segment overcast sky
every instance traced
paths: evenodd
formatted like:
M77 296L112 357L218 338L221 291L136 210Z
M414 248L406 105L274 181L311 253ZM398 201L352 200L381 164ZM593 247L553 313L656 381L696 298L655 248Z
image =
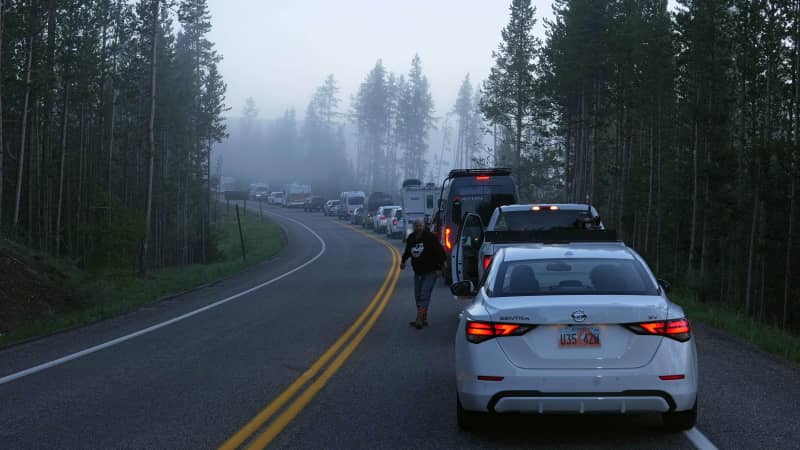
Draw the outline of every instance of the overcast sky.
M227 104L232 107L229 116L240 116L245 98L254 96L262 117L273 117L293 106L301 119L312 92L332 72L341 86L342 110L349 108L349 99L380 57L388 69L397 73L407 74L412 56L418 52L422 60L424 73L428 76L438 117L451 110L462 79L469 72L474 83L485 78L492 64L491 53L501 40L500 32L509 19L508 0L403 0L390 2L382 0L208 0L213 22L210 38L224 58L220 68L228 85ZM552 17L550 0L533 0L539 20L535 33L545 38L541 16Z

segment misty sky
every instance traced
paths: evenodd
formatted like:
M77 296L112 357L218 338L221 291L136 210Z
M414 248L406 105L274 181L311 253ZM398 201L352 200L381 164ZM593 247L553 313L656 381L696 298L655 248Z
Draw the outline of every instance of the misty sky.
M349 99L379 57L392 72L407 74L414 53L420 53L424 72L429 79L438 117L451 110L460 84L465 74L470 73L473 83L485 79L493 63L491 52L499 45L501 29L508 23L510 0L403 0L390 2L382 0L208 0L214 27L210 37L224 58L220 68L228 85L227 103L232 109L227 115L240 116L246 97L255 97L262 118L276 116L293 106L301 119L311 95L329 73L334 74L341 88L342 111L349 109ZM542 17L552 18L552 0L533 0L538 20L535 32L544 41L545 31Z
M308 0L295 2L286 0L208 0L214 27L210 37L224 57L221 70L228 85L227 104L232 107L229 116L239 116L247 96L255 97L261 117L274 117L289 107L297 108L298 118L302 118L311 95L329 73L333 73L341 86L342 110L349 108L349 99L379 57L392 72L407 74L414 53L420 53L424 72L428 76L438 117L451 110L460 84L465 74L470 73L473 81L485 79L492 64L491 53L500 41L500 32L509 19L508 0L406 0L391 2L380 0ZM542 15L551 16L551 0L533 0L539 19L536 32L543 38Z

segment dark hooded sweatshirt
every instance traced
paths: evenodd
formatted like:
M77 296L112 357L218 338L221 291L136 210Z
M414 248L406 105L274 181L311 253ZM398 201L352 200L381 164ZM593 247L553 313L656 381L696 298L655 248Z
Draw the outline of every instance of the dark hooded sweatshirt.
M402 259L404 263L411 257L413 270L417 274L424 274L434 272L441 269L446 257L444 250L436 237L430 231L426 229L419 240L414 233L408 236L405 249Z

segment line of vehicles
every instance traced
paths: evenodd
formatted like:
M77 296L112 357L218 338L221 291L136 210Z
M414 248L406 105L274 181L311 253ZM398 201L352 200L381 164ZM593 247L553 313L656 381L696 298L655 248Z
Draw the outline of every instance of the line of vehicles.
M691 326L682 308L668 299L669 283L656 278L644 259L606 228L597 209L590 204L546 203L520 204L517 184L509 169L452 170L441 186L425 185L413 179L403 184L401 204L393 204L392 197L384 193L343 192L339 199L322 203L322 213L405 240L416 217L424 218L447 252L444 277L454 297L471 301L461 313L455 339L457 403L456 414L459 426L467 431L484 426L488 417L511 413L542 414L659 414L667 431L688 430L696 424L698 407L698 361Z

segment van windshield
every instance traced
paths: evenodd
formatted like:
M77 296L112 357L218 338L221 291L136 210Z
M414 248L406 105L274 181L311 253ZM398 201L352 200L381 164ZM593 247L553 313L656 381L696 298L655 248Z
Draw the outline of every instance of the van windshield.
M483 223L487 224L494 210L499 206L507 205L516 203L516 194L513 184L507 185L479 185L453 186L450 196L453 202L460 201L462 215L468 212L473 212L479 215ZM460 218L450 217L453 222L457 222Z
M364 203L364 197L349 197L347 201L348 205L363 205Z

